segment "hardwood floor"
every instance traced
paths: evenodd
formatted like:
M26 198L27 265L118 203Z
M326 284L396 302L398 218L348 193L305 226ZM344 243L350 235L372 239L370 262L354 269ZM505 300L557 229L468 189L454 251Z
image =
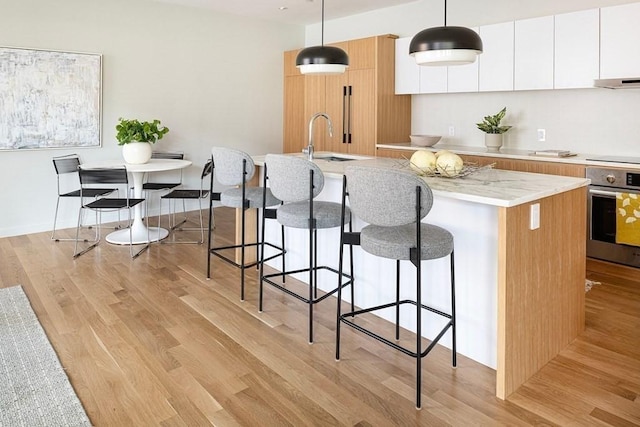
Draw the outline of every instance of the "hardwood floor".
M495 371L459 355L457 370L450 367L450 351L438 345L423 363L423 410L414 408L414 360L344 327L340 363L334 358L335 304L333 297L316 307L316 343L307 344L307 306L267 287L264 313L257 313L257 272L247 270L247 301L239 302L239 270L213 257L213 279L206 280L206 245L155 244L135 261L129 258L128 248L105 244L72 261L73 243L49 241L49 232L0 239L0 288L22 284L94 426L155 425L281 426L288 425L402 426L415 425L566 425L625 426L640 425L640 277L617 278L604 274L588 273L591 279L599 281L587 295L586 331L505 402L495 398ZM233 211L216 209L218 240L233 237ZM374 319L382 328L387 323Z

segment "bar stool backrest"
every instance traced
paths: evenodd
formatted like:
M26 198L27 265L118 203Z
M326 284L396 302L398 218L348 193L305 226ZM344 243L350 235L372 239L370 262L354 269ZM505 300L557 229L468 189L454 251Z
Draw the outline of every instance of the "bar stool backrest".
M347 189L349 196L349 205L353 213L367 223L387 227L404 225L416 222L416 187L420 187L421 201L420 219L424 218L430 211L433 203L433 197L431 189L422 178L408 171L384 168L352 165L345 168L345 175L347 179Z
M310 171L313 170L313 190L312 197L315 198L322 190L324 186L324 175L318 166L312 162L302 158L284 155L268 154L265 160L269 182L269 186L274 196L285 203L305 201L309 199L310 191Z
M252 158L246 153L242 151L224 147L212 147L213 165L215 169L215 175L218 182L223 185L232 186L241 185L243 180L248 181L252 179L255 173L255 165ZM243 177L243 160L246 160L246 176Z

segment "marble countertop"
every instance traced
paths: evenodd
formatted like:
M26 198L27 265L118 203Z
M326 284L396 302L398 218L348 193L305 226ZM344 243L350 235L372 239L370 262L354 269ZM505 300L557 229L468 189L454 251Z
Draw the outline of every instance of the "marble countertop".
M400 143L378 144L375 146L380 149L411 150L425 149L433 151L447 150L464 155L474 155L478 156L535 161L541 161L584 165L593 166L623 168L634 170L640 170L640 164L636 164L587 160L588 159L601 157L601 155L578 153L574 156L568 157L559 157L532 155L533 150L529 150L506 148L503 147L497 152L488 151L486 147L481 147L457 145L443 144L439 143L431 147L424 147L412 145L410 142Z
M589 180L585 178L580 178L493 169L482 169L474 173L460 178L424 177L436 196L502 207L511 207L526 203L585 186L589 185ZM331 161L321 158L333 155L330 153L317 153L314 161L328 178L341 178L344 172L344 168L349 165L368 165L387 168L407 168L407 161L398 159L365 157L340 154L335 154L336 157L355 159L348 161ZM253 156L255 164L259 166L263 166L265 156Z

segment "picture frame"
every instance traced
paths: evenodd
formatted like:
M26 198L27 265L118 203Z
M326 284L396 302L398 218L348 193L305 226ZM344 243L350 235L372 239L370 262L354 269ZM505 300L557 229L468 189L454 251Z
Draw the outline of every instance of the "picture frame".
M0 151L15 150L29 150L101 147L102 139L102 54L26 48L0 47Z

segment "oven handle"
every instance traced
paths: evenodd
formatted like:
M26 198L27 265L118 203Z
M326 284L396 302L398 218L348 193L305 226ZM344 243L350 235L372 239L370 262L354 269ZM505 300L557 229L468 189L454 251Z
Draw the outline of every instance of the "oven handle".
M589 193L592 194L606 196L616 197L616 192L606 191L605 190L589 189Z
M595 188L590 188L589 191L590 194L599 195L603 196L616 197L618 192L614 191L603 190ZM619 193L626 193L635 194L640 196L640 193L636 191L619 191Z

